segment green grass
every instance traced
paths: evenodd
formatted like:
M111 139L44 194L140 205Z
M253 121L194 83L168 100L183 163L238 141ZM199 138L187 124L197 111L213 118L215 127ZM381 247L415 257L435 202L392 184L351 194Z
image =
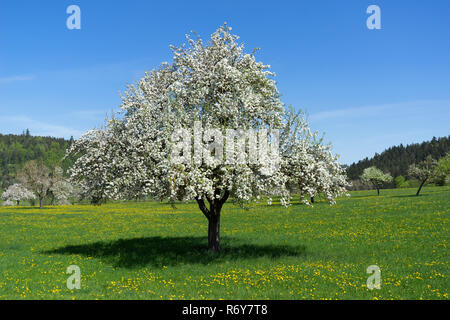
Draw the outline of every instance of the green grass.
M29 207L0 207L0 299L294 299L448 299L449 279L449 207L450 187L424 188L422 196L414 197L415 189L382 190L379 197L372 191L352 192L352 197L339 199L334 207L320 201L311 207L295 203L287 209L276 203L271 206L256 203L248 211L227 203L222 212L221 231L223 251L217 255L206 252L207 222L195 204L178 204L176 209L165 203L150 202L140 203L133 202L109 204L99 207L85 205L39 208ZM378 265L381 269L381 290L371 290L366 287L367 276L366 270L369 265ZM81 290L69 290L66 286L68 265L78 265L81 270Z

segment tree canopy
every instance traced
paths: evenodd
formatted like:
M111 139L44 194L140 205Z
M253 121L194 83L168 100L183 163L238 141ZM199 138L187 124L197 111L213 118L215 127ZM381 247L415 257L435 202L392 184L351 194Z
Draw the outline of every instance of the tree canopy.
M219 250L220 211L229 197L242 204L263 197L279 196L282 203L287 206L291 197L289 183L297 183L310 195L324 191L331 203L336 194L345 190L345 175L328 147L320 147L321 142L308 133L309 129L305 120L292 125L269 66L257 61L254 54L245 53L243 44L238 43L238 36L231 33L231 28L225 25L218 28L206 44L202 39L187 37L187 45L171 48L173 52L173 63L164 63L157 69L147 73L136 85L129 86L122 98L121 111L105 122L105 129L90 130L72 145L69 154L78 156L71 172L71 179L81 185L83 191L99 202L106 198L125 199L142 196L148 196L158 199L180 200L184 201L195 200L209 223L208 234L209 248L214 251ZM336 179L336 173L343 176Z
M6 191L2 193L2 199L7 201L16 202L17 205L19 205L20 201L30 199L34 199L35 197L34 193L30 191L20 184L12 184Z
M420 184L419 188L416 194L418 196L423 186L428 182L434 181L438 175L437 172L438 161L437 161L430 156L428 156L425 160L417 164L413 164L409 167L408 171L408 175L413 178L419 179Z
M371 183L377 190L379 196L380 193L380 189L386 184L392 182L393 178L389 173L385 173L379 169L374 166L368 168L366 168L361 176L361 181Z

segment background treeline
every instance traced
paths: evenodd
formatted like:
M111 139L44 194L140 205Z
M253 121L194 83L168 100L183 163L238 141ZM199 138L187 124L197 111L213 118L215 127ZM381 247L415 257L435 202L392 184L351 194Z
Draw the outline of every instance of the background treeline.
M401 176L406 177L408 174L408 169L410 165L424 161L429 155L436 160L446 155L446 153L450 151L450 135L446 137L438 138L433 137L431 141L407 145L406 147L402 144L387 149L380 154L376 153L374 157L370 159L366 158L356 163L351 164L347 169L347 174L350 180L358 180L363 172L366 168L374 166L380 169L384 172L389 172L394 178Z
M47 167L52 168L59 166L66 172L73 162L72 158L63 160L66 150L74 138L67 140L61 138L47 137L31 136L29 130L27 130L20 135L15 135L11 134L5 135L0 134L0 188L4 189L13 183L17 173L22 169L25 163L31 160L35 160L42 161Z
M69 140L62 138L31 136L29 130L25 130L21 135L15 135L11 134L5 135L0 134L0 189L2 190L13 184L17 173L24 167L25 163L31 160L41 161L49 168L61 167L65 175L68 168L73 164L74 160L69 157L63 160L66 150L73 141L73 137ZM450 135L446 137L434 138L430 141L408 145L407 146L401 145L389 148L380 154L376 153L373 158L366 158L347 167L347 173L348 177L353 183L353 189L366 189L367 187L360 182L360 177L365 169L374 166L380 169L384 172L390 173L394 178L399 177L403 177L408 178L408 169L411 164L415 164L425 160L430 154L433 159L440 159L450 151ZM395 180L386 187L396 187ZM410 187L414 187L417 183L410 181Z

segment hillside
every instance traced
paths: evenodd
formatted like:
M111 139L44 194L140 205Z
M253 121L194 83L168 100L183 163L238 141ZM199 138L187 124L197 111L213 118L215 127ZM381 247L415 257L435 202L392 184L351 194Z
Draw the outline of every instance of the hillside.
M450 151L450 134L448 137L434 138L430 141L426 141L421 143L411 144L406 146L402 145L392 147L387 149L380 154L376 153L375 156L370 159L366 158L356 163L351 164L347 169L347 173L350 180L355 180L359 178L365 168L372 166L375 166L383 171L388 172L394 177L401 176L399 175L405 176L410 165L424 160L429 155L436 159L440 158Z
M62 138L46 137L31 136L28 130L20 135L15 135L11 134L5 135L0 134L0 186L2 189L12 184L17 171L21 169L25 163L30 160L42 160L47 166L52 167L59 165L65 170L69 167L71 160L62 161L65 151L70 144L70 140L66 140Z

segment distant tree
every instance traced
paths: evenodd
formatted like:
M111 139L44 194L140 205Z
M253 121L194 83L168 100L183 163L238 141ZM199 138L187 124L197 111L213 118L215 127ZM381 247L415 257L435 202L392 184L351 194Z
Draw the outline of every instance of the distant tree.
M35 195L20 184L14 184L9 187L2 195L2 199L5 200L15 201L17 205L18 207L19 205L21 200L34 199Z
M314 203L316 196L323 195L329 203L334 204L336 197L346 192L346 187L350 185L347 179L345 169L338 163L338 156L332 154L331 145L323 145L323 137L319 137L317 132L311 132L307 123L306 116L302 111L296 112L290 107L284 116L286 125L281 138L281 143L282 153L285 159L283 169L288 179L288 185L290 190L295 190L299 192L301 196L300 201L306 204Z
M53 171L51 178L51 185L49 189L49 194L52 198L51 203L53 206L55 199L58 204L69 204L69 198L74 194L74 189L69 181L63 177L63 171L60 167L56 167Z
M402 175L401 175L395 178L395 184L396 188L406 188L410 185L408 183Z
M63 171L58 165L51 170L49 177L50 185L48 189L47 196L49 198L51 206L52 204L53 206L55 202L60 191L61 183L65 180L63 175Z
M14 202L10 200L7 200L3 202L2 205L5 206L14 206Z
M114 144L113 138L105 130L91 130L87 132L70 147L69 151L77 158L75 167L71 169L72 174L70 180L72 184L80 187L80 198L89 199L92 205L100 205L106 201L108 197L112 197L112 192L108 189L114 186L110 183L114 178L114 170L109 169L113 163L110 159L114 156L115 149L110 147ZM75 171L74 168L81 168ZM119 190L115 189L116 193Z
M413 178L418 179L420 183L416 196L419 196L421 190L424 185L429 182L433 181L436 177L436 169L438 162L429 155L426 159L418 164L414 164L409 167L408 171L408 175Z
M393 178L392 177L389 173L384 173L379 169L374 166L371 167L367 168L366 168L361 176L361 180L365 182L371 183L377 190L377 194L380 195L380 189L387 183L388 183L392 182Z
M33 160L26 163L24 167L18 174L18 180L28 189L33 191L37 196L39 200L39 203L41 210L43 206L43 201L47 194L51 185L50 169L40 162Z
M450 152L448 152L445 157L441 158L438 162L438 164L436 168L436 183L440 185L444 185L449 182L448 181L450 177Z

